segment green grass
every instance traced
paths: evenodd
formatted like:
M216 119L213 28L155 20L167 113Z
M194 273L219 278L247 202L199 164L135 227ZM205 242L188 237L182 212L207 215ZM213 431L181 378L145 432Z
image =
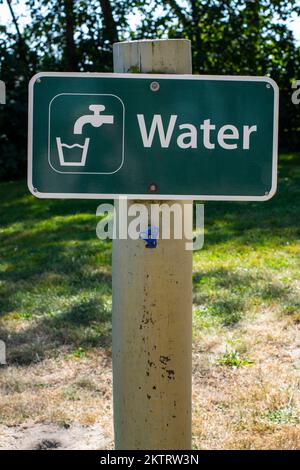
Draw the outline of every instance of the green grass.
M263 309L277 309L285 315L290 315L300 322L299 308L300 303L293 286L299 278L299 240L300 234L299 209L300 155L282 155L280 159L278 192L272 200L262 203L206 203L205 208L205 247L194 255L194 284L195 322L201 326L206 323L231 327L242 320L247 313Z
M70 200L38 200L31 196L23 182L0 183L0 338L7 342L8 362L24 365L63 353L79 358L86 355L91 348L102 347L109 355L111 344L111 242L98 241L95 230L98 220L95 215L98 202ZM257 310L275 309L279 313L300 322L299 306L300 302L293 287L299 276L299 169L300 155L283 155L280 160L280 176L278 193L273 200L263 203L228 203L222 202L205 204L205 244L203 249L194 254L194 335L198 335L208 328L233 328L247 316L254 315Z
M1 324L0 337L8 343L8 361L23 364L42 360L45 356L58 354L60 346L69 351L80 351L85 348L102 346L108 348L110 343L111 285L111 243L98 240L95 231L97 220L95 214L96 202L72 201L38 200L29 195L24 181L0 184L0 312Z

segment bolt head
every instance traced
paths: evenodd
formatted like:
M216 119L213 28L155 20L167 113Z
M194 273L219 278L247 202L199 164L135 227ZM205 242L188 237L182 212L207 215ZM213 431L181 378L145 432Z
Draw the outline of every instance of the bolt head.
M156 184L155 183L151 183L149 186L149 192L153 193L157 191L157 189L158 189Z
M160 86L158 82L154 81L152 83L151 81L150 87L151 91L155 92L159 90Z

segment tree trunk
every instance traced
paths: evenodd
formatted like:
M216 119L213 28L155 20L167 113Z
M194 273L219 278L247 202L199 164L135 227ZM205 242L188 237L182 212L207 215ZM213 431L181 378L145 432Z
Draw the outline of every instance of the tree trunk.
M74 39L75 25L74 2L73 0L64 0L64 9L66 20L65 43L64 58L65 66L67 71L78 71L78 59L75 41Z
M10 11L11 17L12 15L12 20L16 29L18 40L18 45L20 57L21 61L22 59L25 65L26 64L28 69L28 67L27 46L23 37L20 31L19 25L10 0L7 0L7 4Z
M101 10L102 8L103 20L103 35L104 41L108 41L111 45L115 42L118 42L118 33L115 20L113 16L113 13L110 1L108 0L100 0Z

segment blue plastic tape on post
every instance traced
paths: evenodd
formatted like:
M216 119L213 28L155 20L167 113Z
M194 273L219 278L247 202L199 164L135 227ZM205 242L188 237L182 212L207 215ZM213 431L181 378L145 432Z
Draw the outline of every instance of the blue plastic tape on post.
M157 246L157 239L159 231L160 230L156 227L153 227L149 226L147 231L141 232L140 236L146 243L146 248L156 248Z

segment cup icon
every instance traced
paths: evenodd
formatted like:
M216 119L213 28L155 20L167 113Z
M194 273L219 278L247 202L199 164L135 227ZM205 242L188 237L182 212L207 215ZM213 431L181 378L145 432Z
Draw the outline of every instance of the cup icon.
M86 160L89 146L90 138L85 138L84 144L82 145L76 143L71 145L66 144L62 142L60 137L56 137L57 149L58 149L59 161L61 166L69 166L84 167L86 163Z
M109 175L118 172L123 165L124 161L125 108L121 99L115 95L105 94L98 94L60 93L51 100L49 107L48 140L48 161L51 168L58 173L62 174L93 175Z

